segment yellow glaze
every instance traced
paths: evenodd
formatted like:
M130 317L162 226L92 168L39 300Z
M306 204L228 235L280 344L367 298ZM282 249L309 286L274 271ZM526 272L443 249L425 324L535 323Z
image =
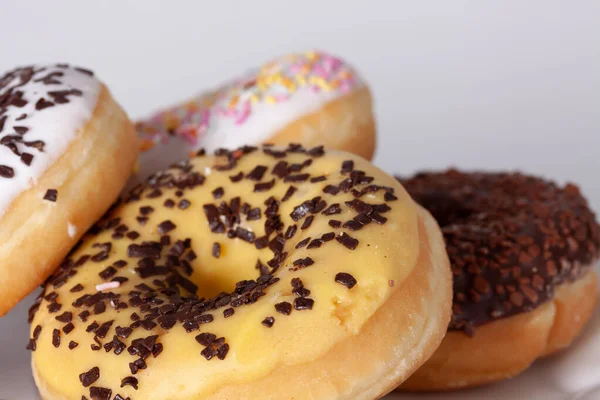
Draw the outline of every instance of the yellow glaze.
M48 314L48 301L43 300L32 324L32 332L37 325L43 327L32 358L38 380L43 380L48 391L62 394L65 399L79 399L90 394L79 381L79 374L96 366L100 367L100 377L92 386L110 388L112 393L133 399L200 399L208 397L227 385L247 382L264 377L281 366L307 363L320 357L337 343L358 333L366 322L400 286L415 266L419 250L418 218L416 206L396 180L361 158L344 152L328 151L323 157L311 157L305 154L289 153L285 158L277 159L258 150L240 158L235 169L219 172L214 166L225 164L225 157L199 156L189 161L193 169L206 177L204 184L184 190L182 197L176 197L176 188L163 188L161 197L147 198L152 189L145 188L140 200L123 204L113 211L109 218L120 217L121 223L141 234L137 239L112 239L113 230L104 231L97 235L87 235L70 258L75 261L85 254L94 255L101 249L91 247L96 243L112 242L112 248L106 261L85 263L67 283L57 289L48 284L44 293L56 292L62 308L58 313ZM153 278L141 279L134 270L139 259L126 256L129 244L161 240L156 226L167 219L177 226L169 234L171 241L191 239L191 247L198 257L192 261L193 273L189 279L199 286L198 297L211 297L222 291L232 292L237 281L259 277L255 266L258 258L265 264L274 254L268 248L257 250L253 244L211 232L203 208L204 204L231 200L234 196L262 210L261 220L247 221L242 214L241 227L252 230L258 238L264 234L264 201L271 196L281 199L291 184L299 189L289 200L281 204L279 212L283 225L298 224L298 231L285 245L284 251L290 253L275 275L281 280L265 290L266 294L254 304L237 307L233 316L224 319L223 308L211 311L215 321L200 326L199 330L188 334L179 322L167 332L158 326L149 332L140 327L127 339L120 339L128 346L133 339L156 334L164 349L157 358L147 357L147 369L138 371L139 391L127 386L120 388L121 379L131 375L128 364L138 358L125 351L120 355L92 350L93 334L86 332L86 326L93 322L115 321L102 343L110 342L117 326L129 326L132 312L142 315L136 306L116 312L108 303L105 313L90 316L85 324L76 315L86 308L74 308L71 303L84 294L95 294L97 285L104 282L97 274L118 260L126 260L129 264L114 275L130 279L111 292L121 295L120 301L129 301L128 292L142 281L151 286ZM353 160L355 169L375 178L371 184L383 185L393 188L398 199L387 203L392 209L383 215L389 220L383 225L370 223L358 231L329 227L330 218L345 222L358 214L343 203L354 198L353 194L341 192L334 196L321 191L328 184L336 185L349 176L339 171L344 160ZM316 214L312 225L306 230L299 229L304 219L293 222L290 215L295 206L319 195L329 204L340 203L343 213L330 216ZM280 159L292 163L301 163L310 157L314 161L300 172L315 176L326 175L327 181L287 183L270 173ZM315 303L312 310L293 310L289 316L277 313L274 308L275 303L295 300L290 281L296 277L301 279ZM210 332L225 338L231 349L224 361L213 357L209 362L199 354L204 348L193 339L201 332ZM354 251L333 240L313 249L295 249L296 243L307 237L315 238L329 232L346 232L360 241ZM246 175L257 165L268 166L262 182L276 178L276 185L267 192L253 192L255 182L247 178L233 184L229 178L241 171ZM64 311L72 311L75 328L68 336L61 332L61 345L56 349L52 344L52 329L61 329L65 324L54 319ZM333 279L339 271L351 274L359 282L351 290ZM310 256L315 264L293 272L288 269L294 260ZM144 227L136 221L141 206L150 206L154 209ZM360 198L370 204L384 204L384 190ZM162 204L168 199L178 202L186 198L191 204L187 209L167 208ZM212 257L213 242L221 243L221 258ZM216 201L211 192L218 187L224 187L224 196ZM271 315L276 320L271 329L260 322ZM85 289L77 293L68 291L78 283ZM70 340L80 343L74 350L67 349ZM172 169L168 172L176 176L183 174L182 170ZM164 265L162 258L156 265Z

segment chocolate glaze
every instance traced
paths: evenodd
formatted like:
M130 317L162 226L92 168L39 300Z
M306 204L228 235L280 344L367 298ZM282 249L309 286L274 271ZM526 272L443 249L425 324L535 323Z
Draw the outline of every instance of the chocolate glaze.
M561 187L550 181L517 173L465 173L453 169L443 172L420 173L409 179L398 179L415 200L431 212L442 228L452 268L454 284L453 314L449 330L462 330L470 335L474 334L474 328L493 321L530 311L552 299L557 285L575 280L584 274L598 257L600 245L600 228L577 186L571 184Z

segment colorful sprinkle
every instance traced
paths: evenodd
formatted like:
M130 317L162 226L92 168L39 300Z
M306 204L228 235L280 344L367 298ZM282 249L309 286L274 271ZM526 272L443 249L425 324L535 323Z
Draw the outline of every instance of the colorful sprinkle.
M354 71L339 58L318 51L310 51L305 53L285 56L265 64L260 69L217 90L200 96L184 104L159 113L147 120L136 124L142 139L141 151L147 151L157 144L166 143L171 135L178 135L193 146L197 145L199 138L206 134L216 120L223 118L232 119L235 125L242 125L251 117L254 107L260 103L275 104L287 101L299 90L307 88L316 93L338 91L345 94L358 84L358 79Z

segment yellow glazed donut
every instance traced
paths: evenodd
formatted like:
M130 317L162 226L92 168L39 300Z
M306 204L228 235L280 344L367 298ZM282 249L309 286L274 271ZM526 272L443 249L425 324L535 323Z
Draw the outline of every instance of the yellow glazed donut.
M112 98L107 88L87 70L60 64L56 65L18 68L0 77L0 317L49 276L87 229L101 217L117 197L133 167L137 154L138 143L134 127L120 107Z
M33 372L43 399L265 399L375 399L385 394L405 379L434 352L445 332L450 317L451 287L448 260L438 226L428 213L414 203L396 180L359 157L348 153L289 145L288 149L271 147L218 151L218 156L199 155L151 178L146 184L135 187L127 198L94 227L51 279L31 311L32 321L29 347L33 352Z
M202 147L211 152L219 148L234 149L243 145L269 143L286 145L292 141L308 146L324 145L328 148L346 150L371 160L375 145L375 125L372 110L372 100L368 86L351 66L341 59L323 52L311 51L280 57L214 90L208 91L185 103L163 111L137 124L142 142L137 183L151 174L187 157Z

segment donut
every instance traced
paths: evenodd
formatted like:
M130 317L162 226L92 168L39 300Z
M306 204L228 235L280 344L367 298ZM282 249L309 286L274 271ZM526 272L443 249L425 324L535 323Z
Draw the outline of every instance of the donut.
M346 150L371 160L375 144L375 129L371 95L368 87L353 68L340 58L316 50L280 57L213 90L203 93L184 103L160 112L136 124L142 143L136 183L157 171L164 169L203 148L209 152L222 148L234 149L243 145L267 143L285 145L294 141L309 147L323 144L328 148Z
M43 66L32 66L14 69L0 77L0 317L49 276L87 229L101 217L118 196L133 168L139 147L134 126L113 99L105 86L96 79L91 71L62 64Z
M43 399L238 399L375 399L392 390L431 355L444 336L451 312L451 276L441 234L434 218L412 201L397 181L363 159L349 153L290 145L286 147L245 147L232 151L220 150L213 156L200 154L154 175L134 189L88 233L48 282L31 311L31 334L28 348L32 350L35 379Z
M431 212L441 226L450 260L453 276L453 312L447 335L434 355L400 387L405 390L444 390L485 384L515 376L537 359L568 347L593 314L597 299L598 279L593 267L597 259L600 246L600 228L577 186L569 184L562 187L550 181L518 173L467 173L452 169L447 171L420 173L409 179L400 179L406 189L415 200Z

